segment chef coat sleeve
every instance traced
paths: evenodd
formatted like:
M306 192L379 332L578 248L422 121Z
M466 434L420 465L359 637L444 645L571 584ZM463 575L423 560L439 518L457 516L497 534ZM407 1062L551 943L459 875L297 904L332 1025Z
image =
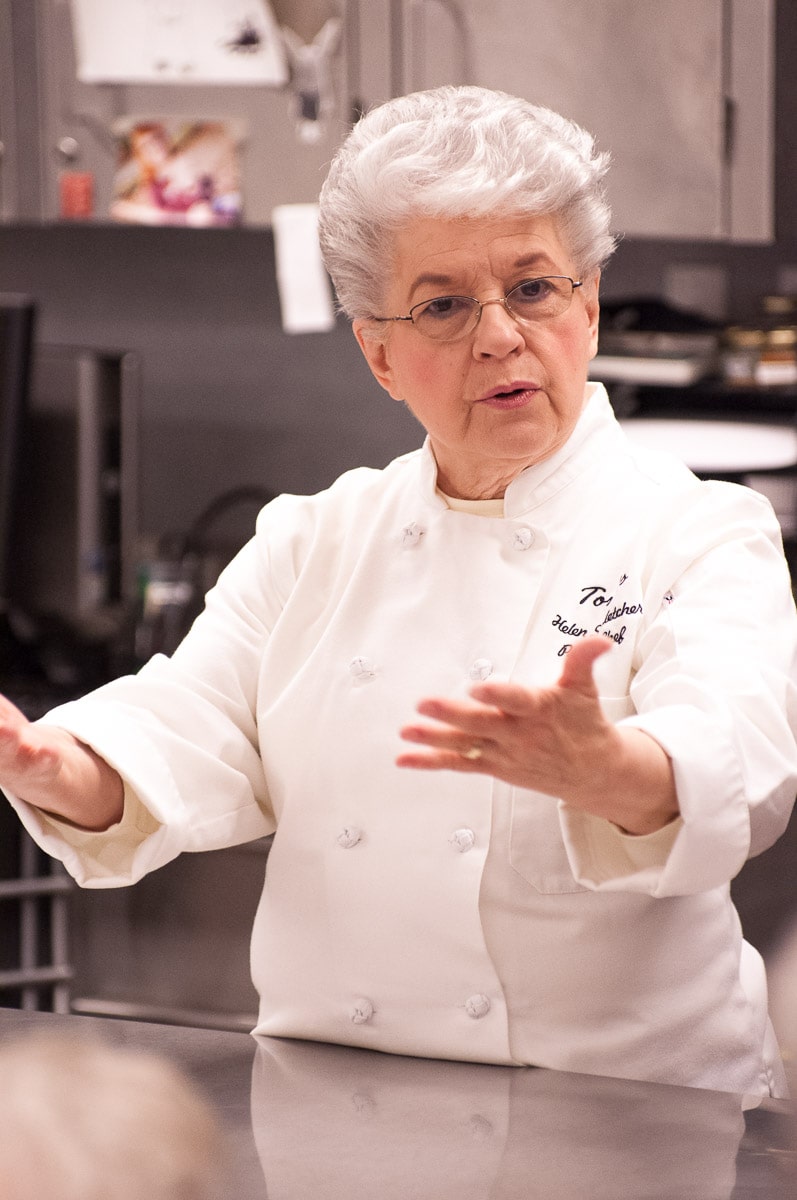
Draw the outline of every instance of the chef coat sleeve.
M782 552L780 532L768 501L757 493L733 484L703 483L699 504L694 498L651 534L653 551L646 593L650 607L637 647L630 693L636 713L619 723L645 731L661 745L672 761L680 812L678 820L646 838L632 838L610 823L560 804L560 819L572 870L581 885L598 890L628 890L660 896L688 894L729 883L749 858L771 846L787 826L797 789L797 623L788 569Z
M274 832L275 821L261 758L255 712L259 671L263 647L284 603L284 589L290 587L291 553L278 554L281 566L274 567L270 531L280 526L285 507L274 501L277 511L259 522L259 534L237 555L208 595L204 611L172 658L157 655L135 676L115 680L82 699L53 710L44 720L67 730L88 745L119 771L125 785L125 815L119 824L100 834L75 829L9 796L29 832L48 854L60 859L83 887L127 885L186 851L217 849L256 839Z

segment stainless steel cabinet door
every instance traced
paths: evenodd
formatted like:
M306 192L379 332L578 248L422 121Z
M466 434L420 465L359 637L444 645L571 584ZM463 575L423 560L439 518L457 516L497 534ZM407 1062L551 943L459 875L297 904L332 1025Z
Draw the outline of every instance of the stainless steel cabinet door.
M268 225L274 204L314 200L331 154L346 131L352 105L368 106L403 91L449 82L473 82L510 91L559 110L589 128L614 159L609 185L617 231L635 237L768 241L774 237L774 0L302 0L282 0L276 10L283 22L317 2L318 21L336 12L344 21L344 35L334 65L338 108L317 145L297 142L289 92L274 88L87 85L76 80L68 0L0 0L0 137L8 143L0 168L0 219L54 219L59 213L58 179L64 170L87 171L94 179L96 220L107 219L115 151L110 127L121 115L189 114L197 118L242 119L248 131L243 151L245 221Z
M627 235L678 238L772 239L772 142L774 6L769 0L566 0L400 0L400 29L392 6L393 60L398 36L403 91L450 82L471 82L517 94L566 114L594 133L600 147L610 151L614 159L609 184L617 229Z

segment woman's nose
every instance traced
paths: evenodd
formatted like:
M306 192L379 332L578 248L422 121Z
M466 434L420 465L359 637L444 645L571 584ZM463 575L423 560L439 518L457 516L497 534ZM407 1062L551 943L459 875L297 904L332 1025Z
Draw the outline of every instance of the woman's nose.
M519 324L507 308L503 297L482 302L481 316L475 332L473 350L475 357L503 357L524 346L525 341Z

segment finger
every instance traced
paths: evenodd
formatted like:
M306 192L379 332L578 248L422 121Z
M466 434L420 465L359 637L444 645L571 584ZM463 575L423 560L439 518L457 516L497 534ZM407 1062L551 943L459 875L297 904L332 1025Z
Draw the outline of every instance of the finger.
M424 746L436 751L451 752L461 755L468 754L476 744L483 749L486 742L478 733L447 725L433 726L421 724L411 724L400 729L399 734L402 740Z
M25 776L50 774L57 770L59 759L59 749L48 740L36 726L32 725L22 714L18 714L19 719L0 720L0 759L4 779L9 786L19 785Z
M423 740L429 744L435 743L443 746L451 744L457 749L460 743L468 746L474 737L488 737L493 735L502 718L500 710L494 706L444 698L426 698L417 705L417 710L422 717L430 718L435 724L415 723L406 725L406 732L413 731L416 736L414 740Z
M416 706L416 711L424 716L462 728L466 728L469 723L481 721L485 716L495 716L494 711L490 711L483 704L442 697L423 698Z
M614 644L610 639L602 635L595 635L574 644L565 658L563 670L557 683L559 687L580 692L592 696L597 694L593 676L593 667L596 660L612 648ZM510 716L526 716L535 709L535 693L520 684L506 682L490 681L474 685L469 692L472 698L492 708L493 714L504 713ZM483 709L483 713L488 713L490 709Z
M24 725L28 724L28 720L21 711L5 696L0 693L0 725Z
M534 708L535 700L534 694L526 687L513 683L493 681L474 685L470 690L470 696L488 706L481 711L492 719L503 713L512 716L525 716ZM484 724L489 724L485 719Z
M478 757L467 757L465 753L451 750L443 750L437 749L422 753L415 751L406 751L399 754L395 761L398 767L425 770L438 770L455 771L471 773L490 773L483 754Z
M396 761L399 766L421 767L427 769L447 769L477 771L486 769L480 762L496 746L487 733L493 731L496 710L442 700L422 701L420 707L430 710L437 718L441 713L461 718L462 724L440 724L412 723L399 730L402 740L424 747L423 751L404 751ZM485 727L485 714L488 722Z
M603 635L593 635L581 641L575 641L564 660L564 665L558 683L561 688L570 689L594 696L597 690L594 681L593 670L596 660L611 649L615 643Z

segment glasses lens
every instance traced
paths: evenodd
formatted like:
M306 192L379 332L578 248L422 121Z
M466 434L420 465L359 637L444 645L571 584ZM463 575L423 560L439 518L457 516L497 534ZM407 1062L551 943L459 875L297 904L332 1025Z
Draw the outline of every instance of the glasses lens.
M452 340L467 333L478 322L479 302L469 297L447 296L433 299L414 306L410 311L410 316L417 329L425 336L435 340Z
M507 305L518 318L531 320L544 319L557 316L566 311L571 301L573 293L573 282L570 278L554 276L534 279L525 281L509 292L506 298Z

